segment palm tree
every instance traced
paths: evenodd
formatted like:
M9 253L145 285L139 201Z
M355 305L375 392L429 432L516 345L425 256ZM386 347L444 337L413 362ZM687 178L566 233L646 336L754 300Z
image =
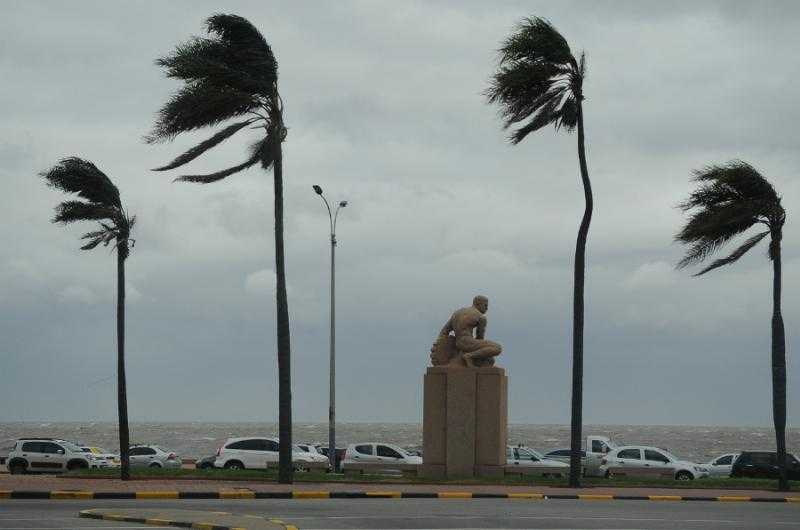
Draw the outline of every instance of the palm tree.
M784 325L781 312L781 247L782 231L785 220L785 211L781 204L781 199L772 185L752 166L742 161L736 160L722 165L713 165L694 172L694 180L701 185L678 207L689 214L688 222L676 236L676 240L688 246L687 253L676 267L681 268L705 261L729 241L757 225L763 225L763 229L746 240L728 256L714 261L694 276L699 276L719 267L734 263L767 236L771 236L767 254L773 265L773 300L771 352L773 404L773 416L780 474L779 489L788 490L786 463L785 429L786 421L786 370Z
M582 102L584 98L582 88L586 67L585 54L581 53L579 59L575 59L565 38L545 19L532 17L523 19L512 34L501 45L498 69L493 75L486 94L489 102L500 104L505 129L519 124L509 137L511 144L517 145L530 134L550 124L557 130L562 128L569 132L578 129L578 157L585 198L585 209L577 236L574 269L572 405L571 422L570 487L580 486L580 463L582 415L584 302L585 250L593 207L593 199L586 161Z
M246 127L263 130L263 136L251 145L247 159L240 164L209 174L180 176L175 180L205 184L221 180L259 163L264 170L273 169L274 181L275 250L277 284L277 331L279 399L279 482L291 484L293 477L291 454L292 440L290 346L290 337L284 254L282 143L288 133L283 121L283 105L278 89L277 61L269 45L257 29L247 19L231 14L215 14L207 19L206 26L210 38L197 37L177 46L172 54L157 60L156 64L164 68L168 77L183 80L184 86L161 108L152 132L145 140L150 143L171 140L179 134L207 127L215 127L233 118L241 120L225 126L206 140L201 142L156 171L172 170L186 164Z
M77 157L61 159L51 170L40 173L50 187L69 193L73 193L83 200L69 200L57 205L53 223L67 224L79 221L99 221L99 229L85 234L81 239L88 240L80 249L89 251L101 244L107 246L112 243L117 252L117 360L119 441L121 462L120 476L123 481L130 479L129 462L129 436L125 366L125 262L134 243L130 236L136 216L129 216L122 206L119 191L109 178L91 162Z

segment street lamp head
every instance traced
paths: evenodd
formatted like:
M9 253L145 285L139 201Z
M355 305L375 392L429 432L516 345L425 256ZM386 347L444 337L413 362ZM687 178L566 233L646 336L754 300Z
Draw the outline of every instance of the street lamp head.
M317 185L313 185L313 188L316 194L321 195L322 195L323 192L321 187Z
M346 207L348 203L347 201L341 201L339 204L340 207Z

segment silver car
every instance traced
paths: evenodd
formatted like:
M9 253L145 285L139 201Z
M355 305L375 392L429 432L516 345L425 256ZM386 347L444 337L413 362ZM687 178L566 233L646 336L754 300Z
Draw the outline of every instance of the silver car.
M180 469L182 465L181 459L173 452L166 451L155 445L137 445L130 448L129 454L131 467L163 468L168 469Z

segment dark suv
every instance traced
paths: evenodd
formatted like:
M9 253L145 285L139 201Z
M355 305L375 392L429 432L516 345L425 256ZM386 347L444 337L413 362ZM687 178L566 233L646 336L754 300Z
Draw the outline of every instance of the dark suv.
M779 476L777 454L774 452L750 451L745 451L737 458L732 467L731 476L736 477L768 478L777 479ZM789 480L800 480L800 461L792 454L787 454L787 475Z

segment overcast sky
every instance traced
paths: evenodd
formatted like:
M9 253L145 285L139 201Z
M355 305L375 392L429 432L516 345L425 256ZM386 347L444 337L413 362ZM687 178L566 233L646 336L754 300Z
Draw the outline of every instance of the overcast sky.
M127 362L130 417L135 421L271 421L277 418L272 175L255 168L208 186L172 183L170 174L149 172L208 135L208 131L153 147L142 143L156 112L176 86L152 62L203 29L204 18L219 10L245 16L261 30L277 55L288 133L285 149L286 250L292 341L294 414L297 421L327 420L329 265L328 215L310 187L319 183L331 199L351 202L340 216L338 235L338 418L344 421L421 421L422 380L432 340L451 312L482 292L490 297L488 336L505 346L499 364L507 368L511 422L569 423L572 269L576 233L583 207L575 135L545 129L513 148L482 93L496 64L496 48L522 16L546 16L588 60L585 109L589 169L596 193L587 256L584 417L585 423L739 425L772 425L770 361L771 268L763 245L735 265L698 279L672 267L683 251L671 239L684 219L674 207L691 189L690 170L739 157L758 167L781 191L788 218L784 238L784 313L787 331L789 424L799 424L800 369L793 358L800 315L800 234L796 228L800 202L797 82L800 77L800 6L791 2L222 2L5 2L0 27L0 213L0 421L116 419L115 260L106 249L80 252L78 237L92 225L64 228L50 224L53 206L64 197L46 188L37 174L68 154L91 159L118 184L126 207L138 218L128 270ZM226 168L244 159L249 138L238 136L188 167L198 171Z

